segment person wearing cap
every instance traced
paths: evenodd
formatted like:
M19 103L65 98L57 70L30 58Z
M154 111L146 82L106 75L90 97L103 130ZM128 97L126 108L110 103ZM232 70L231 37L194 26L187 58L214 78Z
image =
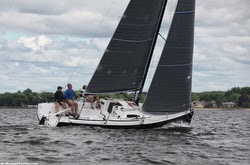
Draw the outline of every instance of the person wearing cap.
M62 93L62 88L63 87L59 86L58 85L57 90L55 93L55 108L56 114L59 110L59 107L61 106L64 108L62 109L67 109L67 107L65 103L63 102L64 100L63 91ZM66 114L67 116L67 113Z
M71 108L72 116L73 114L74 118L78 118L79 117L78 110L78 104L75 100L75 93L73 89L72 90L72 85L70 82L67 86L68 88L65 92L65 97L67 102Z

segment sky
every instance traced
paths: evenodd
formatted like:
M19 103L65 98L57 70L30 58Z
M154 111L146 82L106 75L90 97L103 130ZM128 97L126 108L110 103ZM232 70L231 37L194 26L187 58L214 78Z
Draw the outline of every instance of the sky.
M49 91L54 92L58 85L65 87L68 82L72 83L75 90L81 89L83 85L88 83L115 30L118 23L129 1L125 0L33 0L0 0L0 93L22 91L28 88L36 92ZM250 13L249 8L250 4L250 0L196 0L195 33L192 88L192 92L215 91L226 91L234 87L239 87L250 86ZM161 34L166 37L170 22L171 14L175 6L176 0L169 0L169 2L162 26ZM157 63L157 59L162 49L163 41L160 37L156 47L155 54L145 87L146 91L154 71L154 67Z

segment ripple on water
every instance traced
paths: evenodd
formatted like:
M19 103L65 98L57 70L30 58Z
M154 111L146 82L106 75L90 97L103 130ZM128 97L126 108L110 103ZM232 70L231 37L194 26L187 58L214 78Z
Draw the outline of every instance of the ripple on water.
M49 142L49 146L62 146L71 148L75 146L76 146L76 144L68 141L64 141L56 140L57 141L53 141Z
M49 156L45 157L40 157L42 158L36 157L34 157L30 156L32 157L27 157L26 159L31 162L39 162L40 164L40 162L48 164L54 163L58 163L62 161L54 158L56 157L47 157Z
M85 127L79 126L52 128L44 126L39 126L36 117L36 110L9 110L1 113L0 109L0 114L6 114L5 118L1 118L0 129L0 143L1 147L0 154L0 160L8 162L37 162L40 164L77 164L81 163L92 164L189 164L249 164L249 156L250 150L249 146L250 128L250 111L196 111L192 122L190 128L170 126L155 129L133 130L123 130L104 129L97 127Z

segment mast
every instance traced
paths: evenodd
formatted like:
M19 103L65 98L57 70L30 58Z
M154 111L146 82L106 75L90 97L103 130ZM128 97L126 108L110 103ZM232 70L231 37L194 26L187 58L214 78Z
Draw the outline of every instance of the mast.
M149 54L146 65L143 76L141 83L141 85L139 89L135 94L135 104L138 105L139 103L139 99L138 94L141 94L147 77L148 72L152 58L154 50L158 36L160 29L164 14L167 2L167 0L164 0L163 4L162 5L160 16L160 18L158 22L157 28L156 29L154 38Z
M160 29L162 21L164 15L165 7L166 9L167 0L165 0L163 3L161 12L160 19L159 18L157 29L155 33L155 38L152 45L151 49L149 53L149 55L145 69L145 70L141 84L141 86L139 90L139 93L141 93L143 89L146 79L147 75L150 65L154 50L157 39Z

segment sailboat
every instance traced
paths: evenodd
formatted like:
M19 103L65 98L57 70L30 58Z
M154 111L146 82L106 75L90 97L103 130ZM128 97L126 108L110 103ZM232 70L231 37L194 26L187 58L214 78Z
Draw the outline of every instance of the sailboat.
M48 124L52 126L73 125L83 125L96 126L110 128L145 128L160 127L168 123L175 122L183 122L190 123L193 115L193 109L191 101L192 68L193 52L194 25L195 9L195 0L178 0L173 18L166 41L150 86L149 87L144 103L139 103L139 96L142 92L148 72L150 64L167 4L167 0L131 0L128 5L104 53L104 54L89 83L85 93L90 94L96 94L130 92L135 92L136 97L133 102L126 101L121 99L107 98L109 99L100 99L100 108L91 109L90 103L88 103L84 97L80 98L78 102L80 110L80 116L77 120L70 116L64 116L63 112L71 109L62 110L55 114L54 110L55 103L42 103L38 104L38 118L40 124Z

